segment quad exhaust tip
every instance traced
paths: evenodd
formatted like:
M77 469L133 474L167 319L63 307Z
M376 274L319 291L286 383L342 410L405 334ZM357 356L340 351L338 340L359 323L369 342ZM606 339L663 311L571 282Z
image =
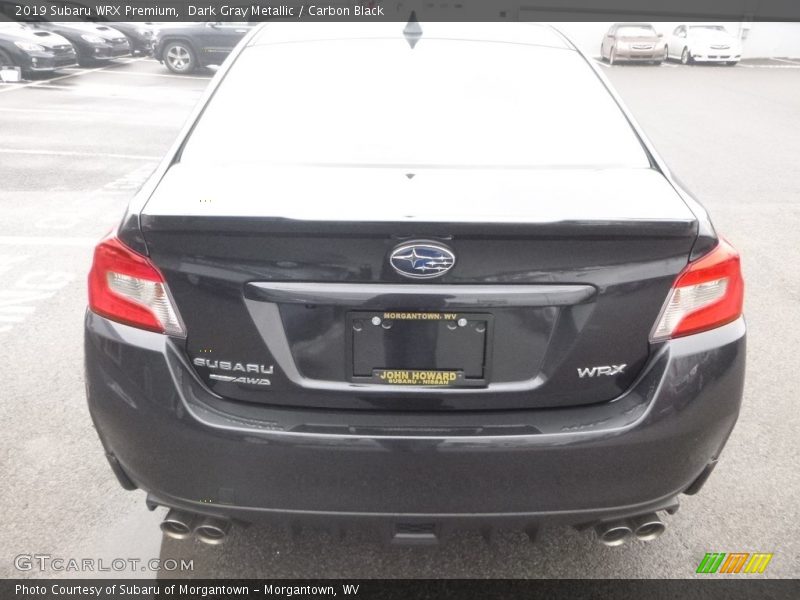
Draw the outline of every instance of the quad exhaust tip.
M170 509L166 516L160 525L160 529L166 537L177 540L186 539L192 535L196 518L193 514L175 509Z
M219 545L225 542L230 532L231 524L228 520L212 517L203 517L196 525L194 529L194 534L196 539L204 543L211 545Z
M210 545L220 545L226 540L230 532L231 524L229 520L212 517L206 517L175 509L170 509L160 526L161 530L166 537L178 540L187 539L193 535L197 540Z
M665 531L666 527L659 517L654 513L643 515L630 519L629 522L636 538L642 541L650 541L660 536Z
M666 526L654 512L628 519L601 523L595 526L596 536L603 545L611 547L620 546L634 538L643 541L650 541L660 536L665 531Z
M178 540L186 539L193 535L197 540L210 545L219 545L224 543L228 537L231 529L231 524L230 520L213 517L203 517L187 512L171 508L160 525L161 530L166 537ZM614 547L623 545L633 538L643 541L650 541L660 536L665 531L666 526L654 512L629 519L600 523L595 526L595 531L599 541L605 546Z
M633 531L626 521L614 521L616 522L600 523L595 528L598 539L603 545L611 547L620 546L626 543L633 535Z

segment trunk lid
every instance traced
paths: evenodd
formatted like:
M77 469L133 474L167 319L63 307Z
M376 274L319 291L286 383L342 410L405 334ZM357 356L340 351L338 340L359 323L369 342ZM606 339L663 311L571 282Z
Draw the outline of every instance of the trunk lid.
M165 276L188 333L185 350L198 375L221 397L288 406L406 410L468 410L565 406L607 401L625 392L646 362L650 351L649 334L677 273L685 266L698 229L695 217L661 173L650 169L504 169L313 167L247 169L224 167L203 170L178 164L170 169L141 213L141 227L152 259ZM441 277L423 280L405 278L389 265L393 250L416 241L447 248L455 255L455 265ZM461 384L433 389L415 376L410 385L382 385L370 369L460 372Z

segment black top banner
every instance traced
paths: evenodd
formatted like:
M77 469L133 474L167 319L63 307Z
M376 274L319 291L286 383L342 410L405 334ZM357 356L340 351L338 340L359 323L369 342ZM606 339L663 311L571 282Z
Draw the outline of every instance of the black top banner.
M308 21L374 21L407 22L413 12L419 21L546 21L550 22L587 21L800 21L800 3L796 0L322 0L318 1L294 0L212 0L202 1L144 0L0 0L0 20L43 21L222 22L256 22L273 20Z

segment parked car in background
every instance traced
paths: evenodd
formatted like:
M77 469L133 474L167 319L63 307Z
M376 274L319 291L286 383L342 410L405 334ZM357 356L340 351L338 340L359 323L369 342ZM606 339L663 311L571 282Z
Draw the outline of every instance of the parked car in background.
M249 32L253 25L247 22L213 22L209 23L189 23L159 28L153 56L165 65L171 71L178 74L188 74L200 67L212 65L220 65L244 36Z
M610 27L601 44L601 58L613 64L619 61L645 61L659 64L666 59L665 46L661 35L656 32L652 25L645 23L617 23Z
M739 38L727 31L726 27L719 25L694 25L690 24L677 26L673 31L667 43L667 56L684 64L689 64L697 62L711 62L722 63L732 66L738 63L741 58L742 46Z
M113 22L112 27L125 35L130 45L132 54L151 55L155 41L156 25L150 22Z
M116 29L104 24L100 24L80 22L61 22L39 21L34 24L37 29L55 33L62 36L71 42L77 53L78 61L81 66L87 66L97 62L131 55L131 48L126 36Z
M52 32L36 30L22 23L0 21L0 66L15 66L20 68L23 74L29 74L33 72L53 71L57 69L77 65L77 57L74 47L66 38Z

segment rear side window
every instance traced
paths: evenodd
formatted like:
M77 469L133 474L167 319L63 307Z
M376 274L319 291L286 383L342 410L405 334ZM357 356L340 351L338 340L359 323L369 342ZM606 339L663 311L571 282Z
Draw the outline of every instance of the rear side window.
M648 159L640 143L618 106L579 54L573 50L520 44L458 40L422 39L412 51L403 38L330 40L269 44L245 48L213 96L183 149L182 163L228 163L461 166L560 167L567 166L598 166L649 167Z

